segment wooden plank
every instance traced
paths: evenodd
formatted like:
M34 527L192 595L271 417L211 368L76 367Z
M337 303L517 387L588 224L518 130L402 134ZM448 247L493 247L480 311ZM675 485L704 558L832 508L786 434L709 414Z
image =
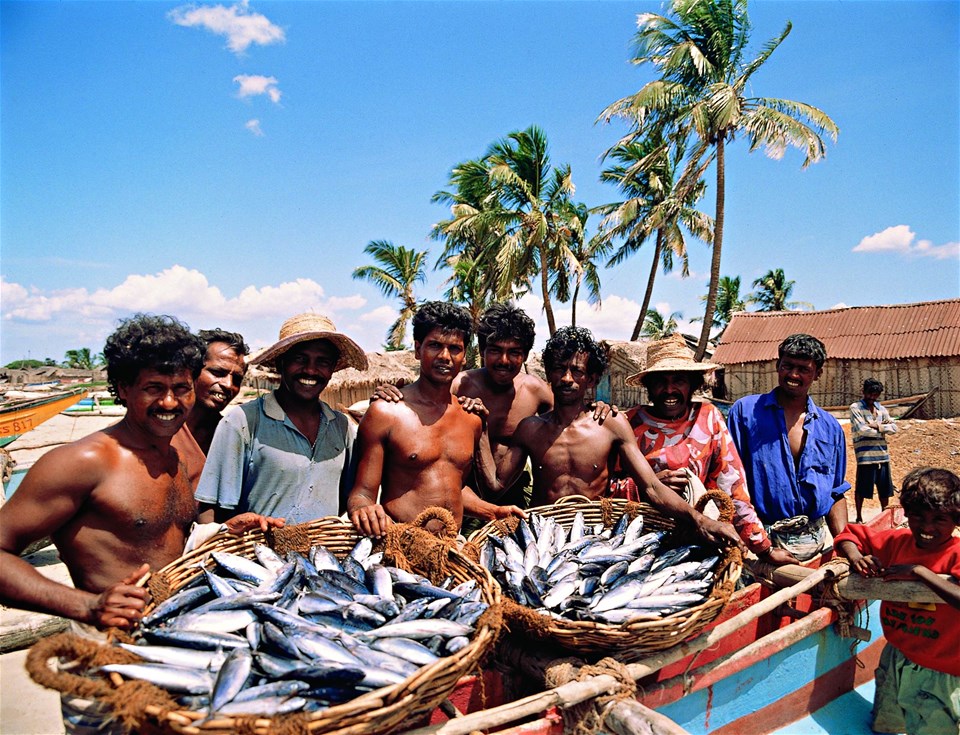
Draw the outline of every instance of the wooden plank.
M607 709L604 715L604 725L618 735L691 735L687 731L665 716L645 706L634 700L620 700L611 704Z

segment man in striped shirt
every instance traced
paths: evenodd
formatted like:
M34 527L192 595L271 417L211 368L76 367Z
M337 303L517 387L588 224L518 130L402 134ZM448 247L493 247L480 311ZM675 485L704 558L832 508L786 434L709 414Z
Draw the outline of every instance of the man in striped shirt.
M897 431L897 427L887 410L878 401L884 387L880 381L870 378L863 382L863 398L850 406L851 429L857 465L855 492L856 514L856 523L863 523L862 510L864 498L872 498L875 485L881 508L885 509L894 492L890 471L890 461L886 435Z

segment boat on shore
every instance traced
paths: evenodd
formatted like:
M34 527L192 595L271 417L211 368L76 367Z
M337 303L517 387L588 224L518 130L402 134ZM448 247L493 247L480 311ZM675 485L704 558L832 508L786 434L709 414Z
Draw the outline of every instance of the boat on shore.
M879 402L888 410L891 418L901 420L910 418L937 392L938 388L934 388L926 393L896 398L883 399ZM821 406L820 408L826 411L839 420L850 420L850 404L839 406ZM725 419L734 402L708 396L704 399L717 406Z
M858 698L857 718L844 718L844 735L869 735L870 687L885 642L880 625L879 599L921 599L930 594L922 585L906 582L886 583L884 590L855 575L839 579L829 553L802 566L766 568L764 582L754 582L734 593L723 612L697 637L628 666L631 676L636 675L637 696L628 703L650 727L624 731L658 734L707 733L714 735L793 735L810 732L795 725L844 698ZM481 675L461 680L449 699L447 714L435 712L431 724L407 735L464 735L475 730L495 731L502 735L560 735L566 731L560 710L585 700L571 694L583 681L543 692L543 672L562 651L545 651L543 645L509 642L501 645L495 665L485 668ZM891 528L904 524L902 509L894 505L869 522L875 528ZM499 728L522 719L524 723L505 729ZM609 717L604 732L625 732L610 728ZM607 689L591 696L608 696Z
M6 446L27 432L83 399L87 392L85 387L79 387L43 395L9 398L5 398L0 404L0 447Z

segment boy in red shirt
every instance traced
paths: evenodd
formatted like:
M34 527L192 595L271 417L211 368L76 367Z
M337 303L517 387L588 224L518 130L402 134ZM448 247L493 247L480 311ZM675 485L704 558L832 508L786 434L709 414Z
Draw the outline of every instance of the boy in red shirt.
M903 603L884 601L881 607L881 624L888 643L883 651L876 674L876 687L872 728L877 732L915 735L956 734L960 731L960 584L937 575L946 574L960 580L960 539L952 534L960 522L960 479L949 470L926 467L913 470L904 480L900 499L910 528L876 531L864 525L851 524L835 538L835 546L860 574L888 579L919 580L945 600L946 604Z

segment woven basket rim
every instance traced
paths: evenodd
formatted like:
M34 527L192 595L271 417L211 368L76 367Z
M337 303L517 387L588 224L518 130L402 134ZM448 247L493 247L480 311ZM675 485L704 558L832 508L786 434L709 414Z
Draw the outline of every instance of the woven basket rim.
M458 680L472 671L496 641L497 635L490 625L479 623L468 645L456 652L421 667L404 681L364 693L348 701L309 713L305 718L311 725L311 733L338 732L347 727L353 732L382 732L395 729L412 715L431 710L452 690ZM233 553L246 550L251 554L255 543L268 543L267 535L257 529L238 537L224 532L218 533L195 549L154 573L146 575L138 584L146 585L151 576L169 577L181 571L197 569L192 575L181 580L174 590L181 588L200 572L200 566L212 561L212 552L228 548ZM250 716L222 716L202 724L196 724L207 717L206 713L183 709L166 712L151 706L146 709L158 722L178 732L186 720L201 733L219 733L236 732L235 725L242 720L249 721ZM464 577L477 579L485 602L492 607L500 604L500 588L488 571L458 550L448 546L448 559ZM341 559L361 537L350 524L336 517L324 517L297 526L310 534L312 544L323 542L325 535L339 534L343 536ZM437 691L430 692L433 682L440 682L444 685ZM271 717L257 716L259 722L275 721ZM357 718L365 719L371 727L363 728ZM423 704L417 700L417 694L423 695ZM316 725L327 720L329 727Z

